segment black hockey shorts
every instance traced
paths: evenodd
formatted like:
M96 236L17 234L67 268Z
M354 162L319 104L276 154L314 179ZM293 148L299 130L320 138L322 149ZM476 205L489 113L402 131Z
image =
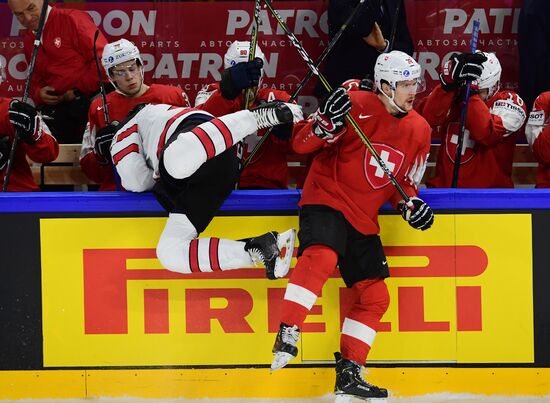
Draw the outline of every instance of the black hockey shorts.
M161 153L159 164L160 179L155 186L153 191L158 201L168 212L185 214L199 233L204 231L226 199L235 188L239 175L239 161L233 147L207 161L190 177L183 179L175 179L168 174L164 166L163 153ZM178 136L173 134L164 149Z
M379 235L364 235L357 231L347 220L342 213L324 205L306 205L301 208L299 216L299 246L298 255L299 257L308 246L317 245L326 245L338 253L338 264L341 275L347 287L351 287L356 283L366 279L383 278L389 277L389 269Z

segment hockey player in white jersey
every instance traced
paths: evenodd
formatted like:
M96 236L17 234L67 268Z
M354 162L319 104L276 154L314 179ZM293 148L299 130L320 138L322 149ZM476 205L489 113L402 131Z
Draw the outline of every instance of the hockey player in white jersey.
M176 107L164 104L142 106L132 112L118 129L111 146L111 156L125 190L136 192L153 191L161 205L170 213L157 246L157 256L163 266L169 270L182 273L223 271L232 269L253 267L259 263L265 265L267 277L271 279L283 277L288 273L293 252L295 237L294 228L279 234L273 231L257 237L239 241L210 237L197 239L198 235L205 230L217 211L235 187L239 173L239 163L233 145L260 129L284 123L298 122L303 119L301 109L298 105L276 102L263 105L252 110L244 110L216 118L207 112L191 108Z

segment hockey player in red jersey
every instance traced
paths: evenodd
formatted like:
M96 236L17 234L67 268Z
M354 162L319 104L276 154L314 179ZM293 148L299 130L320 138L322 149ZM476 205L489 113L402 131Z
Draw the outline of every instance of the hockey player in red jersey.
M129 191L140 192L153 190L160 204L170 213L157 246L157 256L163 266L172 271L183 273L221 271L254 266L258 261L265 265L268 278L279 278L287 274L291 261L295 238L293 228L280 234L272 232L244 241L236 241L211 237L197 239L198 235L205 230L219 208L235 187L239 172L239 163L233 145L259 129L300 120L302 111L298 105L280 103L269 103L251 110L245 110L215 118L209 113L192 108L183 108L165 104L147 105L131 113L128 119L122 124L114 138L111 148L112 159L125 189Z
M526 119L526 107L520 96L511 91L499 91L501 71L501 66L495 54L479 52L475 53L454 54L443 67L440 76L440 83L428 97L422 109L422 114L433 128L438 127L442 137L434 177L428 179L427 185L431 187L451 187L458 137L460 130L460 118L463 105L464 84L466 79L475 80L472 85L472 95L469 99L457 186L461 188L510 188L514 186L511 175L514 151L519 132Z
M138 48L127 39L121 39L115 42L107 44L103 51L102 64L109 79L116 90L106 95L108 113L112 124L107 125L102 97L96 97L92 102L89 109L87 126L83 139L80 160L80 164L83 171L89 178L100 184L99 191L118 190L110 157L109 148L116 129L116 122L122 121L133 108L139 104L146 103L163 103L178 106L190 106L187 96L179 87L157 84L148 85L144 83L143 62Z
M56 159L59 152L59 145L34 107L29 104L7 98L0 97L0 186L3 185L11 147L17 128L21 140L17 146L12 164L7 191L36 191L40 189L34 181L27 157L38 163L47 163ZM0 86L5 79L5 69L0 58Z
M246 41L235 41L230 46L224 56L224 70L220 82L205 86L197 95L195 106L218 116L245 109L244 90L252 85L253 98L252 107L275 100L286 102L291 98L285 91L261 87L263 67L266 63L265 56L258 45L256 49L256 59L248 63L248 57L250 42ZM258 150L248 165L241 173L239 184L239 189L288 189L288 176L287 155L289 151L289 142L293 129L293 125L287 124L274 128L266 141ZM264 129L245 138L242 145L242 158L246 159L265 133Z
M298 262L290 278L283 301L280 328L273 349L274 357L271 369L275 370L284 366L299 353L296 346L303 323L328 278L337 266L347 287L353 290L354 298L343 322L340 341L341 352L336 353L336 380L335 393L339 396L356 396L364 398L388 397L387 390L367 383L362 377L361 369L373 344L380 321L389 304L389 295L384 279L390 275L379 235L378 210L387 201L401 210L403 217L414 228L424 230L432 225L434 218L431 208L417 196L417 186L424 173L430 146L430 128L426 121L411 108L420 82L421 68L411 57L401 51L393 51L379 56L375 68L375 82L376 92L355 90L348 93L342 86L332 92L292 140L296 152L306 153L319 150L314 159L305 182L301 200ZM373 156L351 126L346 126L345 115L348 111L361 128L405 192L410 196L410 205L406 205Z
M550 188L550 127L547 125L550 120L550 91L540 94L535 101L527 123L525 132L529 144L539 164L536 179L536 188Z

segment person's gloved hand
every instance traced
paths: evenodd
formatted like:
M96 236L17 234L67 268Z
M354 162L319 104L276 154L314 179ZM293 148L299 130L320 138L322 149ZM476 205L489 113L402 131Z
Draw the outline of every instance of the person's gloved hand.
M114 123L109 124L97 131L95 143L94 148L95 152L100 159L102 163L107 163L111 160L110 151L111 144L114 137L118 129L118 125L117 122L112 122Z
M10 121L16 128L19 135L22 140L29 144L33 144L37 142L40 137L40 132L36 130L39 123L39 120L36 109L31 105L17 100L12 100L9 106L8 112Z
M417 197L411 197L410 200L413 205L412 207L408 206L404 201L401 201L398 206L401 212L403 219L408 222L410 226L416 229L425 230L431 227L434 221L434 216L433 212L429 206L421 199Z
M481 52L476 53L454 53L444 65L439 75L439 78L442 86L445 91L453 91L466 81L474 81L480 79L483 69L483 64L488 58Z
M220 89L223 96L225 99L233 100L238 97L242 90L258 86L263 66L263 62L261 58L255 58L254 60L247 62L242 62L224 70L221 74Z
M4 169L8 161L11 147L11 143L8 136L2 136L4 137L0 137L0 171Z
M351 110L352 104L349 96L343 87L338 87L323 101L314 115L314 134L323 139L330 140L332 139L346 127L345 118L346 114Z

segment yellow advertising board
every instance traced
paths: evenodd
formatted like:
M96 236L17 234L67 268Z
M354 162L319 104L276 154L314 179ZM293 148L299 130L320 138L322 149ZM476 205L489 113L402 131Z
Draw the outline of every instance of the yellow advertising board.
M248 365L269 364L272 358L271 349L278 324L280 305L287 279L267 281L263 269L243 269L226 272L184 275L163 270L155 256L155 248L166 218L130 218L72 218L40 219L41 243L44 356L44 367L174 366L179 365ZM392 274L388 281L391 303L368 360L398 362L533 363L533 340L531 218L529 214L439 214L432 229L423 233L409 228L399 216L381 216L382 237ZM327 282L303 329L299 355L293 363L312 363L332 360L332 352L338 350L339 327L346 304L346 290L342 281L335 276ZM256 235L272 229L283 231L298 224L296 216L232 216L216 218L202 235L239 239Z

